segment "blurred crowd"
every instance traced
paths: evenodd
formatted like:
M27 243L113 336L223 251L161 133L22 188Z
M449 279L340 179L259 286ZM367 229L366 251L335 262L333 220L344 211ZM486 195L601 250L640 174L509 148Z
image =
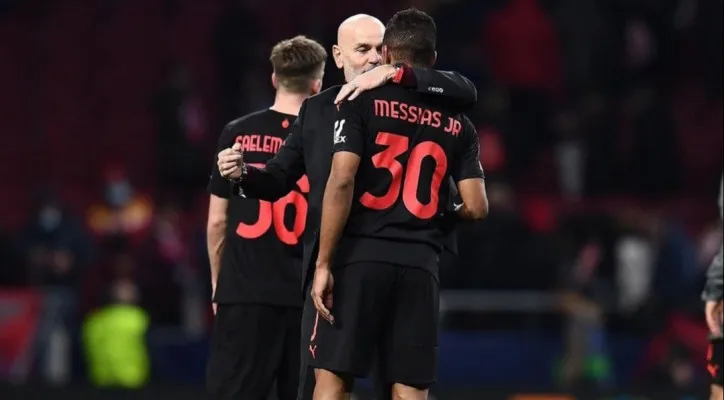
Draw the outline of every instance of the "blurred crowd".
M607 385L607 336L614 332L649 338L636 377L687 385L694 380L707 345L699 298L706 267L723 239L715 202L722 163L722 0L454 0L274 1L274 7L257 0L228 0L214 20L208 46L213 59L217 98L210 102L199 88L210 83L198 77L192 62L170 62L152 97L137 100L152 109L157 164L148 166L146 184L136 184L130 163L103 166L103 185L95 188L95 204L83 210L65 203L55 182L42 182L24 227L7 231L0 239L0 286L44 288L55 295L56 320L76 333L83 316L108 304L135 304L145 311L152 325L181 327L188 334L202 334L211 326L209 276L205 245L206 181L213 163L216 138L225 121L272 104L268 51L276 41L303 33L329 46L335 42L337 24L350 14L363 11L384 19L396 10L411 5L431 13L439 24L438 68L456 70L473 80L478 88L478 105L468 113L479 129L482 163L486 171L491 213L484 222L459 227L459 258L446 253L441 285L449 289L502 290L541 290L557 298L556 317L539 329L561 332L566 344L560 367L561 384L574 385L593 376L597 384ZM526 329L526 311L509 318L480 320L471 312L449 320L454 329ZM22 1L0 1L0 25L27 11ZM324 86L340 83L342 76L329 62ZM182 1L166 0L164 18L174 19ZM111 12L124 7L123 2L108 2Z

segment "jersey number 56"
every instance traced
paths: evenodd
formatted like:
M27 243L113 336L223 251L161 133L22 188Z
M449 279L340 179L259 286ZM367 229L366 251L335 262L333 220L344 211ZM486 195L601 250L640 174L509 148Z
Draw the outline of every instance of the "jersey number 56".
M301 192L295 190L291 191L285 196L274 202L259 200L259 216L257 221L252 224L239 223L236 232L240 237L247 239L255 239L261 237L271 229L272 225L277 236L282 243L289 245L295 245L299 243L299 239L303 233L305 228L308 203L303 195L309 192L310 186L306 174L298 180L297 185ZM293 206L295 210L294 222L292 230L289 230L285 224L285 213L288 206ZM263 167L263 164L250 164L250 165Z

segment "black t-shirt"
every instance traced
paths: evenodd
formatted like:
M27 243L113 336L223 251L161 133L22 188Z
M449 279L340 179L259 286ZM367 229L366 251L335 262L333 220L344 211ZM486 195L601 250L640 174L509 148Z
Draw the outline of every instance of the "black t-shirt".
M226 239L214 301L221 303L251 303L287 306L301 306L299 287L301 283L301 261L302 253L301 238L306 224L307 204L306 194L310 191L306 175L299 180L296 188L275 202L244 198L233 195L233 184L222 177L214 163L208 188L209 193L228 199ZM245 162L251 165L262 166L277 152L289 133L296 116L284 114L271 110L263 110L243 117L228 124L224 129L219 140L217 152L232 146L236 142L241 143Z
M445 234L435 220L447 207L450 196L450 176L455 182L472 178L483 178L483 171L479 159L479 144L476 130L465 116L445 106L443 99L418 94L394 85L388 85L361 95L357 100L340 104L334 130L334 152L352 152L362 157L355 181L354 198L349 218L335 258L342 263L362 261L381 261L407 266L425 268L437 274L438 254L442 251Z

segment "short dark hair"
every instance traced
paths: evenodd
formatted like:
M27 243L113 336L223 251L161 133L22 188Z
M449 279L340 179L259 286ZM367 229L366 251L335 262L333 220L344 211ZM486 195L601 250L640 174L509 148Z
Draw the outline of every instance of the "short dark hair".
M436 49L436 45L437 27L432 17L424 12L414 8L410 8L395 13L387 23L383 43L391 54L395 61L428 66L433 62Z
M306 93L309 89L309 82L322 76L327 55L326 51L321 44L304 36L300 35L293 38L281 41L274 46L269 59L272 64L274 72L279 80L280 85L291 92L298 93Z

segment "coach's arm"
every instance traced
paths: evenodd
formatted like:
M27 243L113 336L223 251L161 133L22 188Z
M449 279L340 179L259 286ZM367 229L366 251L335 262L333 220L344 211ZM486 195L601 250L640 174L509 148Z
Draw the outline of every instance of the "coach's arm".
M291 132L273 158L268 161L264 167L255 167L247 164L243 165L241 174L235 176L230 176L235 182L233 191L235 195L270 201L275 201L284 196L296 187L296 183L305 173L302 132L306 107L306 100L301 107L299 115L292 127Z
M475 85L468 79L456 72L410 67L405 65L395 66L386 64L357 76L350 82L342 86L334 102L338 104L345 100L353 100L363 92L379 87L389 82L414 90L420 93L442 96L460 108L460 112L474 105L477 100L477 91Z
M401 85L410 86L415 87L418 92L442 96L446 97L455 102L462 108L466 108L474 105L477 100L477 91L475 85L469 80L457 72L449 71L442 71L431 69L404 67Z

